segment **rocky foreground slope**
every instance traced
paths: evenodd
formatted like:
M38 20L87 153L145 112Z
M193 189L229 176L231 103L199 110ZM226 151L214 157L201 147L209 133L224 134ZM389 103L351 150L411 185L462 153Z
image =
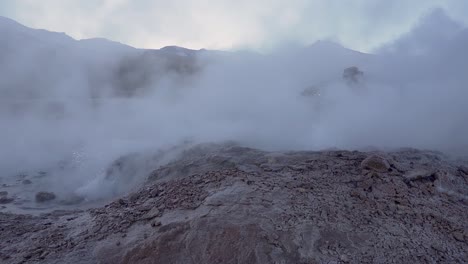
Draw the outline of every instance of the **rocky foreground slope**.
M468 258L468 162L447 160L442 154L408 149L391 152L360 152L338 151L306 152L267 152L235 146L201 145L184 152L179 159L155 170L149 177L146 185L139 190L99 208L71 211L57 211L38 216L0 213L0 263L325 263L465 263Z

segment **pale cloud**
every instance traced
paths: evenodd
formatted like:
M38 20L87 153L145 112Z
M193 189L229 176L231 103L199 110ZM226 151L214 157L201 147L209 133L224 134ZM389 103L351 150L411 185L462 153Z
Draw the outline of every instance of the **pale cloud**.
M76 0L3 0L0 4L0 14L15 19L28 26L56 31L65 32L75 38L104 37L142 48L157 48L168 45L177 45L191 48L234 49L245 48L249 49L266 50L287 43L308 44L320 39L332 39L354 49L368 51L396 38L410 30L421 16L438 7L444 8L450 16L467 24L468 0L396 0L392 1L382 0L242 0L235 1L227 0L210 1L206 0Z

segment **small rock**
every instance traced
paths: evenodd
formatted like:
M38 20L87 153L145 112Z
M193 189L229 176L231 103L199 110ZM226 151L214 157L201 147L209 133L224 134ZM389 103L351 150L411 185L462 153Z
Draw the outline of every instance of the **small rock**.
M23 179L22 184L27 185L32 184L32 181L27 179L25 180L24 181Z
M464 234L460 232L455 232L454 231L453 236L456 240L460 242L464 242L465 241L464 236Z
M54 193L50 192L38 192L36 195L36 202L42 203L45 202L53 200L57 197L56 196Z
M151 189L150 195L151 193L151 197L158 197L159 195L159 190L155 189L153 189L152 191Z
M63 199L65 200L60 201L61 204L66 205L75 205L79 204L85 200L85 198L81 196L74 194L73 194Z
M40 256L40 257L38 258L43 259L49 254L49 252L45 251L43 251Z
M294 171L302 172L307 170L307 167L304 165L289 165L288 168Z
M38 177L42 177L40 178L47 176L47 172L43 171L39 171L38 173Z
M159 221L155 221L151 223L152 228L153 227L157 227L161 226L161 222Z
M306 189L299 187L298 189L297 187L297 191L299 191L301 193L306 193Z
M348 256L343 254L343 255L340 256L340 259L341 261L346 263L349 262L349 257Z
M0 191L0 197L7 196L8 194L8 192L6 191Z
M466 166L460 166L458 169L458 170L466 175L468 175L468 167Z
M0 196L0 204L7 204L13 202L14 200L13 198L9 198L6 196Z
M121 244L121 242L119 240L117 243L116 241L116 246L120 246Z
M157 217L160 215L160 210L158 208L154 208L152 209L146 214L144 218L149 220Z
M437 244L434 244L430 246L435 250L439 252L445 252L445 250L441 245Z
M379 172L386 172L390 169L390 165L388 161L382 157L375 155L373 155L366 158L366 159L362 161L361 166L364 169L368 169L373 170Z
M135 202L138 201L139 197L140 199L140 195L139 193L135 193L131 195L130 195L129 199L131 202Z
M417 169L413 170L404 175L405 180L408 181L426 180L435 181L437 178L437 176L435 172L431 170L421 169Z
M364 195L360 192L356 190L354 190L350 192L350 196L356 198L364 200L365 199L365 195Z

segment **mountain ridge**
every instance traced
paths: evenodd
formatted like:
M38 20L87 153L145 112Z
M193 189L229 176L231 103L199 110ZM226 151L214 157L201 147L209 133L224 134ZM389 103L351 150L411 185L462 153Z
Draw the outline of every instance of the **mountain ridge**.
M61 41L75 41L79 43L96 43L103 46L106 46L110 44L115 46L118 44L130 48L140 50L157 50L174 53L180 52L180 49L190 53L208 51L218 52L222 50L197 49L193 49L174 45L170 45L159 48L139 48L114 40L101 37L96 37L80 39L76 39L70 36L65 32L58 32L45 29L37 29L26 26L8 17L0 16L0 30L10 29L9 30L15 29L19 32L24 33L45 39L52 36L56 37L57 39L61 38ZM347 48L338 43L327 40L319 40L312 44L304 47L301 50L321 50L317 52L323 51L323 49L331 51L343 50L354 52L362 54L367 54L362 52Z

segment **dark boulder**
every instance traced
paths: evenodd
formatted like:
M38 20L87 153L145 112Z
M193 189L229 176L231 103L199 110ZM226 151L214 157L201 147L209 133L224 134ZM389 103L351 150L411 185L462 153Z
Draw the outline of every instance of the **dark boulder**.
M56 195L54 193L50 192L38 192L35 197L36 198L36 202L41 203L50 201L55 199L56 197Z

